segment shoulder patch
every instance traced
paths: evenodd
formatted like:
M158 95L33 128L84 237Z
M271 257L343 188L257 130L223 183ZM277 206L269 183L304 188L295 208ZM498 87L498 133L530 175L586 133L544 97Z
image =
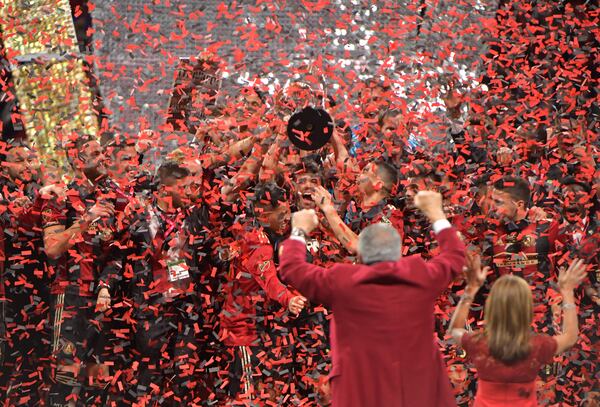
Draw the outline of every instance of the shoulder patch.
M270 266L271 262L271 260L266 260L258 265L258 268L261 273L262 275L266 269Z

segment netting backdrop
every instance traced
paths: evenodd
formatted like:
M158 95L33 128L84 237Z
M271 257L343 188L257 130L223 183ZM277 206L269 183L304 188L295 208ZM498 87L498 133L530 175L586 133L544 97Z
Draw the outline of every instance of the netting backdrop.
M121 1L98 1L92 11L94 28L94 49L101 91L112 122L120 131L135 131L146 121L149 128L163 123L178 57L194 56L205 50L218 54L229 75L222 86L226 89L241 82L240 77L251 80L258 77L267 82L285 84L300 67L317 62L326 89L333 94L338 87L338 98L347 95L356 81L369 77L384 75L398 81L410 94L422 97L426 88L417 85L439 75L449 67L465 76L478 72L493 25L498 6L497 1L368 1L346 0L322 1L243 1L225 2L216 0L158 1Z

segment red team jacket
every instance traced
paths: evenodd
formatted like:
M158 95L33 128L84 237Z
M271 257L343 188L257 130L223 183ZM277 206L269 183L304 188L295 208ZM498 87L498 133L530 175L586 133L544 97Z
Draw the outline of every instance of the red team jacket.
M273 258L273 248L266 234L260 230L255 230L241 235L241 245L239 253L233 262L230 279L225 289L225 300L220 318L221 322L221 337L227 346L249 346L256 345L258 340L257 329L257 307L263 307L264 296L279 303L286 309L292 297L296 295L279 280Z
M120 229L124 210L130 198L126 197L110 180L106 180L104 189L108 192L103 193L98 186L93 191L85 193L76 183L72 183L64 198L45 200L42 209L42 219L44 228L56 225L63 225L67 229L80 218L88 209L94 205L100 194L102 194L102 199L112 202L115 208L115 215L109 219L99 219L92 223L84 234L76 239L72 248L56 261L55 271L55 280L52 291L56 294L69 285L78 286L81 296L95 296L99 277L102 267L111 259L105 258L109 251L109 247Z

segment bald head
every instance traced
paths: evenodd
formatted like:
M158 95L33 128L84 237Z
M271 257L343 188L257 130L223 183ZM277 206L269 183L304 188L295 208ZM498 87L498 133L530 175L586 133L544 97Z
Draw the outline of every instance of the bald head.
M392 225L383 223L377 223L367 227L360 233L358 241L358 254L363 264L370 264L380 262L397 261L401 256L401 239L399 233Z

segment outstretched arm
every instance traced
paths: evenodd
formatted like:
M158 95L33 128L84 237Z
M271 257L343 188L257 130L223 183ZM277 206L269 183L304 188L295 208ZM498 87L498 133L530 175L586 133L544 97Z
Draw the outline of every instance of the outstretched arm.
M436 256L425 264L426 273L421 277L426 279L425 283L432 288L432 294L437 296L441 290L445 289L453 278L461 272L465 263L465 247L457 232L449 223L443 210L442 197L440 193L431 191L420 191L415 197L415 207L421 210L429 220L436 234L440 247L440 254Z
M475 296L485 281L487 275L490 270L487 266L481 269L481 259L478 253L472 255L467 255L466 274L467 283L463 294L452 317L448 330L457 344L461 344L462 337L466 332L465 326L466 326L470 308Z
M563 313L562 317L563 321L562 333L554 337L557 343L556 354L559 354L571 348L577 341L579 331L578 324L577 307L575 303L574 289L578 287L587 275L586 270L586 266L581 259L575 259L569 266L567 270L562 269L559 274L558 283L563 302L562 307Z
M356 254L358 239L358 235L353 232L343 221L337 211L332 201L332 197L326 189L319 185L314 191L313 196L315 203L320 209L324 215L331 230L339 241L350 254Z
M331 305L333 296L333 276L332 271L312 264L306 261L306 253L305 238L318 224L318 220L314 210L303 210L293 214L292 221L293 233L305 236L293 236L285 241L281 247L279 256L280 262L280 274L283 281L289 284L296 289L310 300L319 303L326 305Z

